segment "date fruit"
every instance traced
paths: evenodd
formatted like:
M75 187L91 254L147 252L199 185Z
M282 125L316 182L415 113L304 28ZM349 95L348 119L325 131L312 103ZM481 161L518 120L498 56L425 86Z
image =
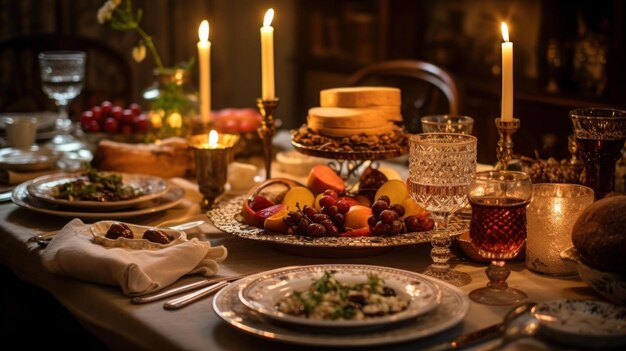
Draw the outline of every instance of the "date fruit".
M129 239L133 239L133 234L131 230L126 224L120 223L113 223L106 232L105 237L114 240L120 237L123 237Z
M165 233L162 231L158 229L149 229L144 232L144 233L142 238L152 242L163 244L167 244L171 241L169 236Z

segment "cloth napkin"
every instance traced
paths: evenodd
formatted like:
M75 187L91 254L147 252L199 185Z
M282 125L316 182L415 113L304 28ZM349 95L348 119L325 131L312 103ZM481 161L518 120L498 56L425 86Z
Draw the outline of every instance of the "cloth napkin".
M187 274L198 274L209 276L216 274L218 270L218 263L223 261L227 255L227 249L222 246L212 247L208 241L200 241L195 238L179 244L156 250L131 250L123 248L107 248L93 242L90 227L77 218L67 224L48 245L43 254L42 259L45 267L51 272L73 278L107 285L120 286L124 294L131 296L143 295L162 289Z

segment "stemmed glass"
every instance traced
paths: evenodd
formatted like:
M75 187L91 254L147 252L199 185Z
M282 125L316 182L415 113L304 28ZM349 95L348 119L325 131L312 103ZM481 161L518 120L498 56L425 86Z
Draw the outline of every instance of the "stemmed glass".
M583 161L585 168L585 185L594 189L596 200L604 197L614 189L615 171L616 162L620 159L622 150L626 140L626 111L622 110L606 108L582 108L571 110L570 114L577 146L580 157Z
M412 198L423 207L430 211L435 222L435 230L431 237L432 250L431 255L433 263L422 273L445 281L457 286L467 285L472 279L467 273L451 270L449 266L451 235L447 229L450 216L456 211L467 204L467 192L476 170L477 139L470 135L447 133L425 133L412 136L410 140L409 171L409 187Z
M79 51L50 51L43 52L38 55L43 90L50 98L54 100L59 109L59 116L56 122L56 127L61 133L53 138L50 147L55 150L64 152L78 150L84 146L70 134L72 127L72 123L68 116L68 106L71 100L75 98L81 91L83 87L85 69L86 53Z
M466 134L472 134L474 122L474 119L468 116L456 115L433 115L429 116L425 116L421 118L422 129L424 133L439 132Z
M489 281L486 286L472 291L469 295L472 300L480 303L494 305L506 305L518 303L528 297L525 293L517 289L509 287L506 281L510 273L509 269L505 267L505 260L512 258L519 252L526 239L526 208L530 201L532 194L532 187L530 179L526 173L510 171L488 171L477 173L469 189L469 199L472 209L472 218L470 226L470 234L472 246L478 251L479 255L492 261L486 272Z

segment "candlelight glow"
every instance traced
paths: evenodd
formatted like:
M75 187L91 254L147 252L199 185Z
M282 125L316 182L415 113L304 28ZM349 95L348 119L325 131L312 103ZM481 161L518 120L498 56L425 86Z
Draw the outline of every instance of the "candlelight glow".
M209 134L209 138L208 145L209 143L209 148L213 148L216 147L218 140L218 134L215 130L211 130Z
M209 24L207 20L203 20L200 25L198 33L200 41L203 42L207 42L209 37Z
M265 14L263 24L264 27L270 27L273 19L274 14L274 10L271 8L267 10L267 11Z
M502 36L505 42L509 42L509 32L507 24L504 22L502 22L501 25Z

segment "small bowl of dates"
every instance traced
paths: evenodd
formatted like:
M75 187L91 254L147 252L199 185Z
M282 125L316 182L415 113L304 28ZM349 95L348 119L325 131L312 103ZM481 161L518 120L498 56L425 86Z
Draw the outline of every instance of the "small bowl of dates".
M181 231L171 229L150 227L112 221L102 221L92 224L91 231L95 243L108 247L118 247L130 249L160 249L183 242L187 240L186 234Z

